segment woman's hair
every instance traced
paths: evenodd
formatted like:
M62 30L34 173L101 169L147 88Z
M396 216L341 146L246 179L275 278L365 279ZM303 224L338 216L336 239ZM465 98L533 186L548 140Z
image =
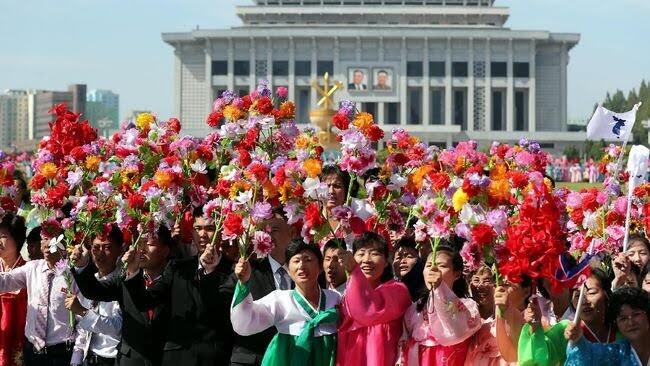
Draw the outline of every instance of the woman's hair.
M413 249L417 251L417 244L412 236L406 236L404 237L403 237L397 241L394 247L394 252L397 252L400 248L404 247L405 248L409 248Z
M25 242L26 236L26 228L25 221L23 217L10 212L11 213L6 213L0 222L0 228L6 229L14 240L18 252L19 254Z
M318 247L313 244L309 243L305 243L302 239L296 239L291 241L287 248L285 252L287 263L294 256L298 254L303 251L307 251L313 254L317 259L321 266L323 262L323 256L321 252Z
M411 300L414 302L416 301L426 294L428 291L425 284L423 273L425 263L419 256L416 262L409 272L404 275L400 280L400 282L404 283L408 289L411 296Z
M621 308L626 305L634 309L644 311L650 320L650 303L647 292L638 288L632 287L622 287L614 292L608 307L606 318L607 322L611 324L615 324L617 318L620 314Z
M640 242L645 245L646 249L650 250L650 243L648 239L643 235L639 234L634 234L629 236L628 243L629 243L628 248L630 248L633 242Z
M378 234L373 232L366 231L354 240L353 245L353 253L355 253L362 248L366 248L370 247L377 250L381 252L385 259L387 264L389 260L389 251L388 244L385 238ZM387 265L384 270L380 279L380 283L383 283L393 278L392 266Z
M350 186L351 177L348 173L340 169L338 165L333 164L329 164L324 166L322 170L321 176L324 177L331 175L336 175L340 179L343 184L346 196L349 194L352 197L356 197L358 189L358 185L356 181L353 182L352 188L350 192L347 191Z
M468 285L463 275L464 265L461 255L455 248L446 244L438 245L436 256L440 253L443 252L447 254L451 257L452 270L459 273L459 277L454 281L451 288L455 295L460 298L466 298L469 296ZM418 300L417 305L417 310L422 311L426 305L429 297L429 291L427 291L425 295ZM435 257L431 259L435 261ZM433 252L430 256L433 256Z
M590 277L596 279L599 283L602 289L606 295L606 305L610 298L612 294L611 287L611 280L605 271L599 268L593 268Z
M18 181L18 187L20 188L22 195L20 204L24 203L28 205L31 201L30 196L30 190L28 189L28 185L23 173L19 170L15 170L13 174L14 179Z

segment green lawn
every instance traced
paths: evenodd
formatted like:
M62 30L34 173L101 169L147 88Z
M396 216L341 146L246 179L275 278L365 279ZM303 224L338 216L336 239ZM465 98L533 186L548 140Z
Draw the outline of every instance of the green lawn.
M598 187L599 189L602 185L602 183L578 183L562 182L558 182L555 187L566 187L572 190L577 191L578 191L584 188Z

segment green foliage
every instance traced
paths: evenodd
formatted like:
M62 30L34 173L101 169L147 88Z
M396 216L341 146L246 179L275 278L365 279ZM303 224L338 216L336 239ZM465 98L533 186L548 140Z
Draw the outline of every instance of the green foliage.
M569 160L573 160L578 159L581 157L580 151L574 146L572 145L568 145L563 151L563 155L565 155Z

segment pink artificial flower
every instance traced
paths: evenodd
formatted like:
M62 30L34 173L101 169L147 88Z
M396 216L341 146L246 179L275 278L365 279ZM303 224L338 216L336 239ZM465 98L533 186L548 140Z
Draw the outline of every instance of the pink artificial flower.
M265 231L256 231L253 236L252 241L253 245L253 249L256 254L258 258L263 258L267 256L271 252L274 247L272 239L270 235Z

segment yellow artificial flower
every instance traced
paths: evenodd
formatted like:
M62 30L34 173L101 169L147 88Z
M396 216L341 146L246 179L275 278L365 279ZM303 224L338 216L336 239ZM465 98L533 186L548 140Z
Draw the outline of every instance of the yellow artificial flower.
M90 155L89 157L88 155L85 161L85 166L87 170L92 171L97 171L98 168L101 161L99 157L94 155Z
M320 175L322 170L322 164L320 160L311 158L304 161L303 166L309 178L314 178Z
M455 211L460 212L463 206L468 202L469 198L469 196L461 189L463 188L459 188L454 194L452 198L453 207Z
M40 166L40 172L44 177L48 179L52 179L56 177L58 168L57 167L54 163L48 162Z
M238 120L242 118L245 113L236 107L232 105L227 105L223 110L223 114L226 119L233 122Z
M507 179L495 179L490 181L490 184L488 188L488 195L493 199L499 202L503 202L508 200L510 196L510 185Z
M308 147L309 143L309 139L304 134L299 136L298 136L295 142L295 147L298 149L304 149Z
M168 172L162 170L158 170L154 175L153 179L156 184L158 187L163 189L167 188L171 185L173 178Z
M137 117L135 123L136 127L140 129L141 130L149 130L151 125L151 124L155 122L155 117L150 113L139 113Z
M251 188L249 184L244 181L239 180L233 183L231 186L229 195L230 199L235 199L239 193L247 190Z
M425 176L432 171L433 171L433 167L429 165L424 165L420 167L414 172L414 173L409 176L409 179L412 186L419 190L421 189L423 182Z
M134 167L130 167L123 170L120 174L121 180L123 184L129 185L132 186L139 182L139 178L138 169Z
M365 112L361 112L356 115L356 116L353 122L354 126L355 126L360 130L364 130L373 124L373 118L372 114Z

